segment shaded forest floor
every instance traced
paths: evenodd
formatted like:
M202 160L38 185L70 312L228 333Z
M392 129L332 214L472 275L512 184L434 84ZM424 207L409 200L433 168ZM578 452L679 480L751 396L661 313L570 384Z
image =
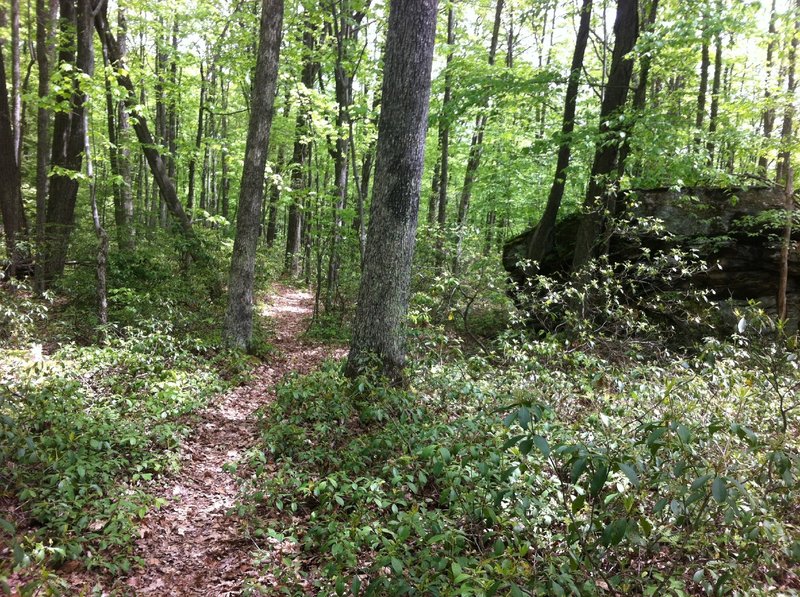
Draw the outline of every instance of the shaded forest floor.
M306 292L277 284L262 313L273 321L275 354L253 371L251 381L211 400L208 406L194 416L190 431L179 451L180 468L178 472L158 480L148 490L162 506L150 511L140 524L133 554L145 564L143 568L135 568L129 575L115 578L99 576L89 571L77 569L65 576L72 594L97 594L98 588L104 594L169 595L239 595L245 578L269 585L269 579L263 578L253 566L250 554L254 545L242 536L239 519L231 513L238 495L234 468L257 443L259 434L255 412L273 399L275 385L290 373L308 374L327 358L342 356L343 350L304 340L300 337L308 326L314 298Z

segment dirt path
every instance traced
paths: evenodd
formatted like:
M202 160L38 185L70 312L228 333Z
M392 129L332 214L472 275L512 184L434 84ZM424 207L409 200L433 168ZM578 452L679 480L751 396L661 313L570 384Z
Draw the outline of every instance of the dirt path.
M180 473L168 479L155 495L167 501L165 506L148 514L141 525L135 552L147 565L124 579L117 579L111 591L137 595L181 595L216 596L239 595L244 578L259 579L259 573L251 564L250 552L254 545L240 536L236 519L225 514L235 503L237 491L233 477L222 469L224 464L237 461L257 442L258 432L255 411L272 399L275 385L289 372L310 372L329 356L340 356L341 350L303 342L299 339L311 315L312 297L308 293L278 285L264 312L275 322L277 355L257 369L251 382L233 390L199 413L196 425L182 447Z

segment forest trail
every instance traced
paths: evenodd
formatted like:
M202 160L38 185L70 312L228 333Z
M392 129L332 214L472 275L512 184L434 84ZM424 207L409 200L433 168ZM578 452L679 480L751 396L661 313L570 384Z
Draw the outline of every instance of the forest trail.
M259 434L255 411L272 400L276 384L290 372L307 373L319 366L325 359L342 355L344 350L302 341L301 335L307 325L312 309L313 297L308 293L277 284L262 312L274 321L276 355L255 370L251 381L221 396L198 414L193 429L181 448L181 470L175 475L167 477L153 493L167 502L160 509L152 510L140 524L140 537L136 540L135 555L143 559L145 567L103 589L137 595L170 595L217 596L240 595L244 579L258 579L260 575L249 557L255 545L240 535L238 519L225 513L235 504L237 489L234 477L223 469L224 464L238 461L257 443ZM74 588L88 589L98 581L75 578Z

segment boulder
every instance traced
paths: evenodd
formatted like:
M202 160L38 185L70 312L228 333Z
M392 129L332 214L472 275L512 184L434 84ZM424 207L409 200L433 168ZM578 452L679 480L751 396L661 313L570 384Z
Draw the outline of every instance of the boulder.
M774 311L778 285L785 191L776 187L752 188L695 188L635 190L626 192L622 204L630 206L618 217L625 231L612 235L609 245L609 256L612 262L641 259L645 250L654 251L675 248L693 252L709 266L685 282L698 288L712 290L711 298L740 301L757 300L768 310ZM554 247L539 264L538 273L557 278L564 276L570 270L579 216L572 213L557 224ZM524 282L529 273L519 264L524 257L533 228L509 240L504 246L503 263L512 280L518 283ZM789 257L788 296L791 315L796 315L800 297L800 228L795 211L795 223ZM647 219L654 219L662 223L662 232L656 233L651 226L635 226Z

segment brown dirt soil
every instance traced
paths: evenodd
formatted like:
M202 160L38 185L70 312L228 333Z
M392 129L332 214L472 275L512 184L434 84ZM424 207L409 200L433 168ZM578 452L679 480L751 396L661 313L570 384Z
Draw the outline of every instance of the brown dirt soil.
M179 473L164 480L150 492L166 501L166 505L150 512L142 522L135 548L135 555L143 559L146 565L123 578L99 578L77 570L66 577L75 594L90 594L100 585L102 594L113 595L174 596L230 596L242 594L243 584L247 578L264 586L273 586L274 580L263 576L253 564L250 555L256 545L241 536L239 520L226 512L235 505L237 486L233 475L223 470L224 465L241 459L257 442L259 433L255 411L272 400L276 383L291 372L308 373L327 358L343 356L344 350L304 341L300 337L308 323L313 301L311 294L284 286L275 286L275 293L264 307L264 314L274 319L276 355L255 370L251 381L221 396L197 415L196 424L181 449L181 468Z

